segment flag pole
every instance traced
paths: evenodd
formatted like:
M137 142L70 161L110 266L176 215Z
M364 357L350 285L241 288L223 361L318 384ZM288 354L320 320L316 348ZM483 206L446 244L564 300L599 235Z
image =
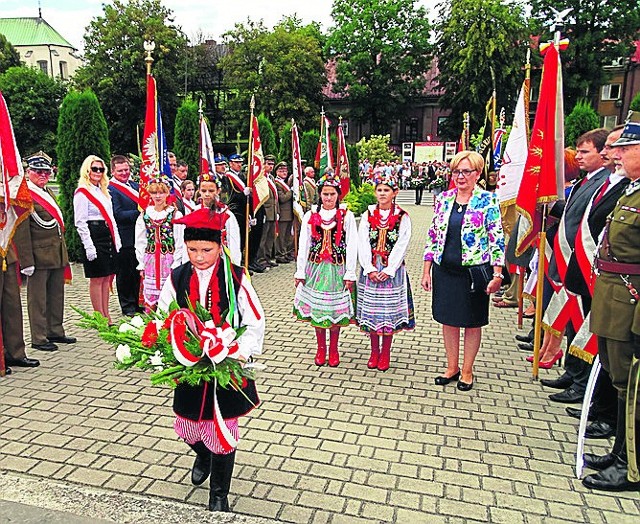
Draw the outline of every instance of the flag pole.
M252 175L251 171L253 168L253 121L255 105L255 95L252 95L250 102L250 117L249 140L248 158L247 167L247 187L251 188L251 183ZM251 193L246 195L245 218L245 241L244 266L248 271L249 261L249 241L250 219L250 203Z

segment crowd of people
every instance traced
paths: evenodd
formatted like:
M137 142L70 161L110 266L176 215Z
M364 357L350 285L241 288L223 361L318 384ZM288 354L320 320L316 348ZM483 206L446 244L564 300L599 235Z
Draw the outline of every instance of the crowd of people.
M170 154L171 178L163 175L145 184L150 203L141 207L140 186L132 180L129 159L116 155L108 162L92 154L83 161L73 201L75 225L82 243L82 262L93 309L112 322L109 306L110 285L115 277L120 312L125 316L165 309L175 299L182 305L199 302L217 319L230 307L237 308L237 328L244 329L239 349L244 361L261 352L265 327L263 309L245 270L258 273L295 261L293 315L314 327L316 342L315 365L335 367L340 364L340 328L354 323L371 341L367 368L385 372L390 368L393 335L415 327L413 296L405 261L412 232L411 216L395 202L398 192L418 168L419 176L444 178L452 187L437 196L423 254L422 289L432 294L432 318L441 325L446 367L433 381L440 387L455 382L458 390L468 393L476 383L474 367L491 306L512 307L522 292L534 297L538 259L537 248L516 254L515 241L520 223L504 216L497 196L479 185L485 163L480 153L463 150L448 163L402 164L362 163L377 197L358 220L341 202L341 179L329 168L317 180L314 168L305 166L301 189L304 216L295 218L293 185L287 164L267 155L264 161L270 195L258 211L253 209L241 155L215 156L215 172L201 174L196 184L188 178L188 166ZM588 488L619 491L640 489L634 451L639 431L627 395L631 377L639 375L640 333L637 310L640 294L640 249L637 242L640 217L640 114L635 113L624 128L590 130L577 140L574 151L566 151L566 199L552 206L546 232L551 253L542 282L544 315L540 367L547 370L564 356L565 373L556 380L541 380L543 386L562 390L550 396L552 402L576 403L583 401L594 355L588 351L588 337L595 337L602 368L590 411L586 438L615 437L611 452L603 456L584 454L585 466L599 471L583 479ZM50 157L41 152L26 159L28 183L35 209L18 228L2 274L2 320L6 361L9 366L36 367L40 361L27 357L21 328L20 275L28 277L27 296L32 349L55 352L58 343L75 343L63 329L64 283L71 276L64 236L65 224L53 193L47 186L53 168ZM210 477L210 510L226 512L236 450L222 447L210 416L213 387L180 385L174 396L175 431L196 452L191 481L197 486ZM227 400L223 408L226 430L234 442L239 439L238 418L251 409L236 398ZM514 266L528 266L527 288L521 290ZM535 329L525 336L517 335L523 349L531 351ZM579 418L582 411L569 407L568 413ZM563 333L568 351L561 349Z

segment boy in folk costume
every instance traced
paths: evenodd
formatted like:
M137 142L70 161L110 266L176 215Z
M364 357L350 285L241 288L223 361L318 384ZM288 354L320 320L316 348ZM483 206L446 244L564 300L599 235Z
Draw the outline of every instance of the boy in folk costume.
M184 215L168 202L170 191L170 182L166 176L149 181L147 188L150 197L151 203L137 220L135 231L135 244L138 269L142 271L144 308L148 312L156 309L158 298L163 285L172 269L181 265L184 252L183 239L183 226L174 226L173 220Z
M386 371L389 367L392 338L397 331L415 328L413 300L404 261L411 235L411 222L408 214L394 203L398 190L397 179L392 175L379 174L374 177L377 204L371 205L361 217L358 235L358 258L363 269L357 284L357 299L356 318L361 329L369 334L371 341L371 355L367 365L371 369Z
M312 206L310 211L305 214L302 221L295 279L296 291L294 301L294 314L301 320L308 321L315 327L317 342L316 366L325 365L327 348L326 341L326 330L330 332L329 359L329 366L334 367L339 364L338 344L340 328L353 322L354 312L352 296L356 277L357 251L357 229L353 213L339 204L340 190L340 179L334 175L330 169L318 182L320 204Z
M183 309L198 302L210 312L216 325L220 325L225 313L233 319L233 329L246 328L237 340L241 360L247 361L254 355L261 354L265 327L264 313L254 289L241 267L231 264L221 245L221 235L227 216L208 209L199 209L175 222L185 226L184 237L189 258L188 262L173 270L162 291L158 307L166 312L174 299ZM209 511L229 511L228 496L232 476L239 433L237 419L252 410L259 402L253 381L248 382L242 393L207 383L197 387L179 384L174 393L175 431L197 454L192 473L192 484L201 485L210 474ZM214 410L214 394L217 398L224 424L217 425Z

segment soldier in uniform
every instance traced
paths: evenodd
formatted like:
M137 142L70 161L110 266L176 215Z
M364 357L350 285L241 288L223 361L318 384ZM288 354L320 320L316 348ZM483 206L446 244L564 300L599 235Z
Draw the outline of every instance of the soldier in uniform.
M611 144L612 152L610 156L631 181L609 217L599 249L596 264L599 273L595 285L592 304L590 330L598 336L598 351L603 366L610 376L613 384L618 392L618 428L626 428L626 432L617 432L616 438L612 452L603 456L585 455L585 465L600 472L585 477L583 484L589 488L610 491L632 491L640 489L640 481L629 478L629 470L637 470L637 464L630 463L628 443L638 442L640 410L636 404L634 413L627 413L626 406L627 391L630 383L637 385L638 368L632 366L634 360L640 357L640 245L640 112L633 112L626 124L620 139Z
M275 183L277 190L279 207L278 236L276 242L276 263L288 263L294 260L293 255L293 245L292 228L294 216L293 213L293 193L289 184L287 168L286 162L280 162L275 166L276 176Z
M317 187L315 179L315 171L313 167L305 167L304 172L305 176L303 180L303 185L304 195L305 199L302 205L304 212L310 210L312 205L316 203L317 197Z
M265 174L269 187L269 197L265 202L262 207L265 213L265 218L257 259L257 263L262 267L274 267L278 265L276 261L272 261L272 257L276 239L276 227L279 211L277 189L273 180L272 174L275 164L275 157L272 155L265 155Z
M76 337L67 337L63 326L64 306L64 290L65 280L70 281L71 273L64 236L65 227L62 214L54 195L46 186L52 171L51 158L41 151L26 159L27 165L28 186L33 200L34 208L30 216L25 233L24 249L18 252L23 274L28 274L27 298L32 347L42 350L57 350L56 343L71 344L76 342Z

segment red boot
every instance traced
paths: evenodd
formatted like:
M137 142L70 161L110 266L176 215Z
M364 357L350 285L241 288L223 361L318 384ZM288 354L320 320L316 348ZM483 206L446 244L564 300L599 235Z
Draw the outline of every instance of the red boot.
M366 366L370 369L374 369L378 367L380 348L380 339L378 333L370 333L371 345L371 353L370 358Z
M382 348L381 350L377 368L381 371L385 371L389 369L390 363L390 352L392 340L392 335L383 335L382 338Z
M338 343L339 337L340 327L335 327L330 329L330 334L329 357L329 367L338 367L340 360L339 361Z
M315 364L318 366L323 366L326 361L326 351L327 353L326 342L325 329L320 328L316 328L317 348L317 352L315 358Z

